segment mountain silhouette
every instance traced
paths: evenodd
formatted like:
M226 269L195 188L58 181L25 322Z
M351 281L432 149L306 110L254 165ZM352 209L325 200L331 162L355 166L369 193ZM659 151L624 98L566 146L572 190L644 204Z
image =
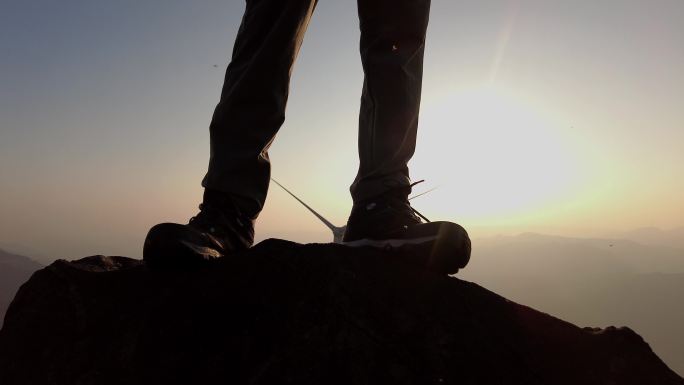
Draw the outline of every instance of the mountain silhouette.
M0 249L0 317L5 314L6 310L21 284L28 280L31 274L44 266L32 260L31 258L7 252ZM2 327L2 319L0 319L0 327Z
M61 260L36 273L19 291L6 314L4 327L0 332L0 384L27 384L310 384L684 384L654 353L640 336L627 327L582 328L506 299L471 282L430 272L426 267L429 256L418 252L399 254L367 249L353 249L340 245L303 245L280 240L265 240L251 249L216 261L209 267L188 271L150 271L142 261L121 257L94 256L71 262Z
M674 248L684 249L684 227L680 227L666 230L655 227L645 227L636 229L620 234L622 238L631 239L644 244L660 245L667 246Z
M628 325L645 338L656 353L677 373L684 374L684 311L681 296L684 291L684 251L660 246L646 245L623 239L576 238L527 233L516 236L500 236L475 240L476 246L472 261L459 277L476 282L510 299L579 325Z

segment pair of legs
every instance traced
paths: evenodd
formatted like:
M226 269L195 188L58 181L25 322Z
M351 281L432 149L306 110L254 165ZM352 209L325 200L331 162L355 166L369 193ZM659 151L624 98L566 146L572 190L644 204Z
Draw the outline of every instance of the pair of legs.
M291 70L318 0L247 0L245 13L239 30L221 94L210 127L211 153L208 172L202 182L205 189L200 211L188 224L162 223L151 228L144 243L143 257L151 267L186 267L190 264L199 264L249 248L254 242L254 221L264 205L270 180L268 149L284 120ZM354 203L343 237L344 243L351 247L369 246L385 249L419 250L426 258L426 265L437 271L452 274L467 264L470 254L470 241L464 229L455 223L441 222L422 223L407 199L411 189L407 165L415 149L421 91L424 45L429 12L430 0L357 0L361 33L361 56L364 74L359 123L359 171L350 189Z
M227 70L220 100L215 110L210 127L211 154L208 171L202 182L204 188L229 195L243 213L255 219L264 205L270 180L268 149L284 120L291 72L306 30L318 0L247 0L245 12L235 43L231 61ZM359 122L358 146L360 163L358 173L350 189L353 200L357 203L381 194L390 189L411 184L407 165L415 149L421 90L424 47L431 0L357 0L361 34L360 49L364 75Z

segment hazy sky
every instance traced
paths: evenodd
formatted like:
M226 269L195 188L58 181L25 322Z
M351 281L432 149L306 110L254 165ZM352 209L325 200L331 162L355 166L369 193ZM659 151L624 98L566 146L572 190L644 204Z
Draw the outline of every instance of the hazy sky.
M428 179L416 192L439 186L434 192L413 202L429 218L459 221L477 235L530 230L578 235L590 235L644 226L675 227L684 225L684 1L679 0L473 1L433 0L426 55L423 103L417 153L411 165L413 179ZM49 256L73 258L98 253L140 256L146 229L160 221L184 222L196 212L202 191L200 185L208 160L208 127L245 2L231 0L1 1L0 17L0 243L20 243ZM348 189L357 168L356 125L362 75L358 52L358 25L354 0L320 0L294 72L287 120L272 148L273 175L337 224L345 223L351 204ZM300 241L329 241L330 233L274 184L258 226L258 238L283 237Z

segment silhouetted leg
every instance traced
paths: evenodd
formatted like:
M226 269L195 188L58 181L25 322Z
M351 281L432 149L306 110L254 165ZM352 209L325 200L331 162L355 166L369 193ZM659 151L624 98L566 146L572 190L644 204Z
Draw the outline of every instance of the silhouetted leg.
M425 36L429 17L430 0L357 0L361 32L360 51L365 76L361 101L359 124L359 150L360 164L357 176L350 189L355 202L377 195L393 187L411 184L407 164L415 150L421 90Z
M245 13L235 43L231 61L227 70L220 100L215 110L210 127L210 147L211 153L208 171L201 184L206 188L227 193L236 198L237 204L247 214L255 217L263 207L270 179L270 165L267 151L274 137L284 120L291 70L317 0L247 0Z

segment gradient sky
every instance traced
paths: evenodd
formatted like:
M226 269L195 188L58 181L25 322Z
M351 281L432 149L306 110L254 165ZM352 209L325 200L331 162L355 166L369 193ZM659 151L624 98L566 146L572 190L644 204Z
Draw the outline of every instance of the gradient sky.
M439 187L413 204L430 218L459 221L476 236L529 230L572 235L593 235L645 226L676 227L684 224L684 2L680 0L473 1L434 0L426 52L423 104L417 154L411 164L413 179L428 179L416 192ZM208 158L208 127L245 2L233 0L4 1L0 18L0 244L21 244L47 256L74 258L91 254L141 255L142 241L148 228L159 221L185 221L196 212ZM348 189L357 168L356 125L362 75L358 52L358 26L355 1L320 0L294 72L287 120L272 148L273 175L337 224L344 224L351 204ZM330 233L274 184L257 227L258 238L279 237L302 241L329 241Z

